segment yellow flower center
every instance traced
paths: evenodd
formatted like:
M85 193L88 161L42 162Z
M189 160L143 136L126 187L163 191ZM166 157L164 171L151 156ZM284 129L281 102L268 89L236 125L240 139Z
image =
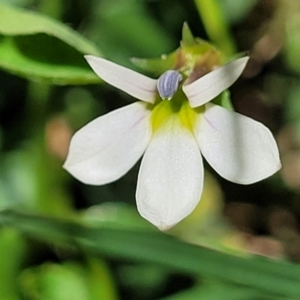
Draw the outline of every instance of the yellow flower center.
M183 126L192 132L196 118L202 113L204 112L204 105L196 109L190 108L188 100L185 95L181 89L179 89L174 96L170 101L162 101L157 104L154 108L152 112L151 117L152 128L154 132L162 126L163 126L165 121L166 123L170 117L178 117L182 126Z

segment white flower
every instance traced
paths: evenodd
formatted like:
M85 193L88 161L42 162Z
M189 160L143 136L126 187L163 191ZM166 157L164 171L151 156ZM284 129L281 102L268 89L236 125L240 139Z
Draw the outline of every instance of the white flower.
M68 157L63 167L76 178L86 184L101 185L117 180L131 169L136 162L143 156L138 177L136 196L138 210L142 216L162 230L173 226L189 214L195 207L201 198L204 176L202 157L223 177L233 182L243 184L251 184L274 174L281 166L277 145L271 133L263 124L209 102L235 82L245 67L249 57L240 58L209 73L189 84L177 87L182 77L174 75L171 80L167 75L161 77L160 82L98 57L86 56L87 61L100 78L141 101L129 105L97 118L76 132L71 142ZM170 101L163 101L158 94L158 87L161 94L174 95Z

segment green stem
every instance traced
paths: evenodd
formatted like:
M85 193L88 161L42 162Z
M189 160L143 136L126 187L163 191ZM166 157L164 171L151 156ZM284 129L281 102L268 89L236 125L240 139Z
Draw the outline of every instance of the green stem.
M219 5L217 0L195 0L195 4L198 10L200 17L203 22L207 33L211 41L212 41L223 51L229 56L233 55L236 51L236 46L232 37L229 29L228 24L225 19L222 11Z
M27 100L28 105L27 110L28 114L28 118L27 122L29 127L28 130L33 135L39 134L44 132L45 119L46 113L46 108L51 88L49 84L38 82L29 82L28 85L28 102Z

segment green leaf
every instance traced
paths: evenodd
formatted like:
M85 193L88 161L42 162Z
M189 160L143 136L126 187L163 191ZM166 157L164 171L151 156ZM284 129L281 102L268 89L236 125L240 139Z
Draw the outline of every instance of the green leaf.
M22 294L27 299L66 300L64 299L80 300L105 299L116 300L118 299L111 275L107 266L99 260L94 258L90 260L89 267L84 264L72 261L67 261L61 264L51 263L46 263L37 267L32 267L24 270L21 274L20 279Z
M102 260L95 258L89 258L88 261L87 277L89 292L90 290L90 299L96 300L101 299L117 300L119 298L117 294L117 289L114 282L114 279L108 266Z
M99 82L99 79L89 67L82 56L85 54L101 55L96 47L84 37L63 24L44 15L8 5L0 2L0 9L1 13L0 24L0 66L8 71L25 77L32 80L42 79L51 81L56 84L81 84L95 82Z
M191 300L198 299L221 300L255 300L259 299L262 300L267 298L263 298L260 292L255 290L244 287L236 286L221 284L218 282L209 282L208 284L206 283L200 286L197 286L188 290L162 299L163 300Z
M300 273L300 266L284 261L277 261L255 256L242 257L234 256L184 243L170 236L161 233L143 230L132 230L121 228L108 228L105 222L99 227L83 225L78 222L21 213L7 210L0 213L0 222L4 225L9 225L32 237L58 244L75 245L91 253L117 258L156 263L186 273L222 281L250 288L272 296L282 296L299 299L300 295L300 287L299 283Z
M63 300L67 299L80 300L90 300L86 277L86 273L84 269L81 265L73 263L65 263L64 265L54 264L45 264L39 267L25 270L21 276L21 285L26 299L34 299ZM34 295L38 296L37 299Z

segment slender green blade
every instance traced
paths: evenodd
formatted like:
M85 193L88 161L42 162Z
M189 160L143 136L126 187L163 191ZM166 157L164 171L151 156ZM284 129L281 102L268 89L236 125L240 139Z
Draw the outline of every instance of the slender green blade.
M53 243L62 243L68 245L77 245L89 252L113 257L161 264L188 274L198 275L248 287L272 295L299 298L300 294L299 280L300 276L300 266L284 261L277 261L255 256L239 257L184 243L173 237L157 232L149 230L134 230L119 228L108 228L107 223L97 227L66 220L33 215L6 210L0 213L0 224L13 226L26 234L39 239Z
M0 66L8 71L32 80L45 80L50 81L55 84L80 84L91 83L100 81L85 61L83 57L84 54L92 54L100 56L100 54L96 47L84 37L70 28L59 22L44 15L1 3L0 1Z

